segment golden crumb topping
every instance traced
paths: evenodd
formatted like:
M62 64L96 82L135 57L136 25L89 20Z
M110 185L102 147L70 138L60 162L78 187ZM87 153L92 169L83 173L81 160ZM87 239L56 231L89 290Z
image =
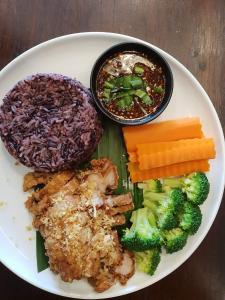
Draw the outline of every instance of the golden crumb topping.
M49 258L50 268L55 272L60 274L61 278L65 281L71 281L85 277L89 278L97 291L102 291L110 287L118 276L118 272L114 271L124 262L124 255L114 226L123 224L125 219L121 212L127 211L133 208L132 198L130 194L115 196L111 194L112 190L116 188L118 183L118 177L116 168L109 160L103 159L93 161L92 168L83 172L61 171L63 172L53 174L42 180L42 176L34 175L30 173L25 178L27 186L31 186L36 179L38 183L45 182L44 187L38 191L32 193L27 201L26 206L34 215L33 225L39 230L45 240L46 253ZM134 267L133 259L128 261L133 269ZM104 283L107 277L107 284Z

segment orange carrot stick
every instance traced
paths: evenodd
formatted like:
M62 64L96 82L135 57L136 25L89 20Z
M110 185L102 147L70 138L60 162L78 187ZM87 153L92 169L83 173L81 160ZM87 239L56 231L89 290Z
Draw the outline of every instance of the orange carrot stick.
M137 150L139 166L140 170L145 170L153 168L161 167L178 163L188 161L207 159L215 158L215 148L214 144L213 139L209 138L203 138L201 139L197 139L183 140L168 142L155 143L143 144L137 145Z
M122 128L126 146L127 147L127 151L132 152L136 150L136 145L138 144L156 142L177 140L182 139L199 138L203 137L201 126L200 119L196 117L191 118L186 118L166 121L137 126L128 126Z
M138 182L139 182L150 179L164 178L174 176L179 176L191 173L192 172L198 171L205 172L209 171L209 165L208 160L198 160L194 161L189 161L185 162L162 167L145 170L144 171L140 170L137 163L128 163L128 169L130 173L131 180L133 183Z
M128 152L129 157L129 161L132 162L137 162L138 161L137 154L136 152Z

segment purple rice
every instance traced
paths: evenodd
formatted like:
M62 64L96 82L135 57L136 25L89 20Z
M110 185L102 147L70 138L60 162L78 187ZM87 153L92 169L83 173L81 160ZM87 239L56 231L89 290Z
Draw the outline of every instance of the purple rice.
M26 166L32 168L36 171L49 172L57 171L65 169L81 164L91 156L100 140L102 133L102 127L97 113L92 103L92 99L90 91L82 85L79 81L71 79L65 76L54 74L36 74L18 82L15 86L3 99L3 103L0 108L0 135L9 153L21 163Z

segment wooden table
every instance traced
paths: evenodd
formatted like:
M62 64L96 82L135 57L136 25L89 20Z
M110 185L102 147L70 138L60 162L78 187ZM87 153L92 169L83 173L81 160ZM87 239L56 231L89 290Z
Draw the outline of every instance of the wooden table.
M225 74L224 70L225 54L224 50L225 42L225 0L115 0L33 0L0 0L0 69L17 56L32 46L57 36L78 32L93 31L105 31L122 33L140 38L155 44L174 56L190 70L203 86L210 97L218 113L223 126L225 126L225 96L224 92ZM187 262L169 276L150 287L143 290L120 298L126 299L179 300L220 300L225 299L225 205L223 201L216 219L207 236L200 246ZM4 299L22 299L28 297L32 299L64 299L50 294L30 285L16 276L1 264L0 269L0 289Z

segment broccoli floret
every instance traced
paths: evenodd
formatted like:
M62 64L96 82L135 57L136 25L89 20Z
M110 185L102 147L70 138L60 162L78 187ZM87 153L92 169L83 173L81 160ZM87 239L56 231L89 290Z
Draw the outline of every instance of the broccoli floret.
M178 188L182 189L183 185L184 182L183 182L186 177L177 177L175 178L167 178L163 179L162 183L162 187L163 191L167 191L171 189L172 188Z
M142 252L135 252L135 257L138 270L139 270L150 275L154 275L154 274L161 259L161 249L159 248L155 248Z
M192 173L186 177L174 178L165 179L163 183L163 186L166 190L166 187L170 187L172 188L177 187L181 187L184 193L185 192L186 193L188 200L194 203L194 204L201 205L206 199L208 195L210 186L209 182L205 174L201 172L194 172L196 173Z
M170 229L172 230L162 232L162 235L164 239L164 243L167 253L172 253L181 250L186 244L188 236L188 233L180 228L173 228L175 229Z
M208 195L210 186L209 183L209 182L205 174L200 172L196 173L193 173L188 176L184 181L184 186L183 188L187 195L188 200L198 205L202 204L206 199Z
M195 205L188 201L187 200L184 204L184 206L181 213L179 215L179 227L186 231L190 234L192 235L196 233L201 224L202 220L202 214L200 208L196 205Z
M146 199L146 201L144 201L144 205L147 207L151 209L155 216L157 221L157 225L160 229L164 230L168 230L173 228L177 226L177 220L174 214L173 215L173 210L168 208L168 206L159 205L156 203L152 201L149 201L149 199Z
M166 193L157 193L149 192L144 195L144 203L143 201L144 206L149 208L154 214L156 218L158 227L163 230L169 230L177 226L177 219L175 215L178 213L182 206L184 202L184 196L181 190L176 188L170 190Z
M132 251L143 251L162 245L162 240L159 229L156 226L155 218L148 208L141 208L133 212L131 219L132 225L129 230L128 228L124 230L121 238L121 242L124 247Z
M155 179L151 179L149 180L142 182L144 183L139 183L138 186L139 188L144 190L144 193L148 191L152 192L156 192L157 193L162 192L162 185L160 181L161 180Z

